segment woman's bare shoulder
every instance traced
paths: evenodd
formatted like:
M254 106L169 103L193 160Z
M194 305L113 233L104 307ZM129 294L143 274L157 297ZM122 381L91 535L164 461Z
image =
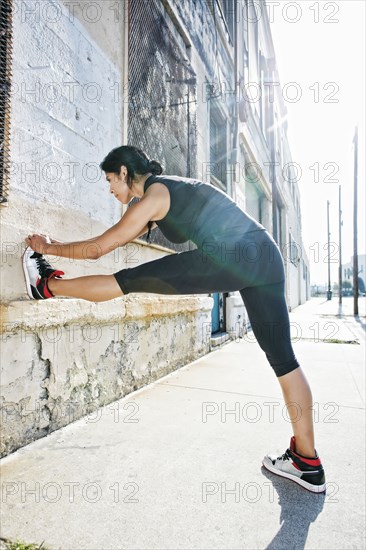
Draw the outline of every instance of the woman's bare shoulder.
M156 215L154 216L154 220L160 220L164 218L168 212L170 208L170 194L169 190L167 186L160 182L153 182L148 188L144 194L143 199L146 200L153 200L157 207L156 211Z

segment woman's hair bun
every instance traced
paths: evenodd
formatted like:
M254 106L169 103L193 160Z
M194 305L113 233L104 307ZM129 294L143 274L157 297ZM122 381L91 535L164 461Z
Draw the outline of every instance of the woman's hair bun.
M149 163L149 171L153 173L154 175L158 175L162 174L163 170L162 166L161 165L158 161L152 160L150 160Z

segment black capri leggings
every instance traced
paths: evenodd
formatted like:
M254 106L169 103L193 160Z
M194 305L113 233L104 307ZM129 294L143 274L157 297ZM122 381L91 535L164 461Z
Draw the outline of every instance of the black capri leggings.
M286 374L299 367L292 346L290 336L290 324L285 295L285 275L282 257L276 244L266 231L259 231L250 242L247 238L229 242L209 243L209 247L168 255L132 268L123 269L114 275L123 293L140 292L175 295L202 294L217 292L230 292L239 290L245 305L254 334L260 346L265 353L270 364L278 377Z
M294 354L290 336L290 324L287 306L285 298L285 283L283 282L274 284L254 287L248 287L240 290L254 334L260 346L264 352L277 377L282 376L294 370L300 366Z

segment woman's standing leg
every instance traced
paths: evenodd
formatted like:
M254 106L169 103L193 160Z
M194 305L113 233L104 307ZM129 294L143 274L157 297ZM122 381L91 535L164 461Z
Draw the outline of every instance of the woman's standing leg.
M275 372L278 378L291 421L296 443L296 451L306 457L315 457L314 443L313 414L313 404L311 390L304 374L295 357L290 337L290 322L285 297L285 287L283 283L246 288L240 291L249 317L254 334L260 346L266 354L267 358Z
M300 366L295 370L278 378L291 421L296 443L296 450L300 455L311 458L315 456L315 449L313 419L313 403L311 390L306 378Z

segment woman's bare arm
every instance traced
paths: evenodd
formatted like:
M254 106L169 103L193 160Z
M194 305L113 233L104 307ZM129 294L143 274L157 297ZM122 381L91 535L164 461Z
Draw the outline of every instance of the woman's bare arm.
M141 233L135 238L138 238L147 233L148 231L148 224L147 224ZM151 229L155 229L157 226L158 225L154 222L152 222Z
M96 237L86 240L67 243L58 243L44 244L45 248L43 253L68 258L85 260L86 259L97 259L102 256L146 233L148 229L148 222L152 219L160 216L162 211L169 211L170 199L169 193L165 186L155 185L150 187L148 191L139 202L129 207L122 217L120 221L102 234Z

